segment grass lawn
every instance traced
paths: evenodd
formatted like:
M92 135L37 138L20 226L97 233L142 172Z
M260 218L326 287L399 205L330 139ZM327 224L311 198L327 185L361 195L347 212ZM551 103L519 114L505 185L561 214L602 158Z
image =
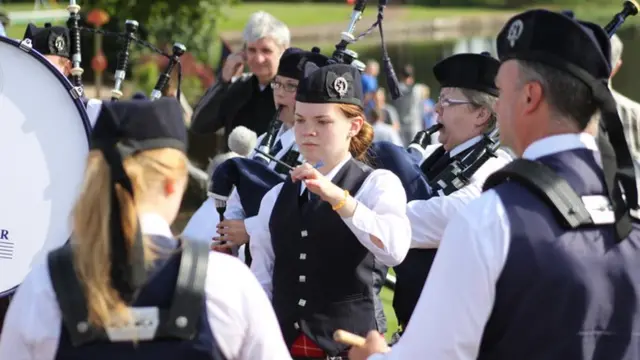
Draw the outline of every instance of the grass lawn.
M396 331L398 326L396 317L394 311L392 307L393 291L383 287L381 294L384 310L386 317L387 321L387 325L388 331L387 329L386 338L388 342L391 337Z
M307 3L300 4L278 3L243 3L223 10L223 17L220 21L219 26L220 31L241 31L244 26L249 15L254 12L261 10L271 13L292 28L303 26L320 25L330 23L342 23L347 24L351 14L352 5L344 4ZM389 21L418 20L439 17L447 17L465 15L483 15L501 13L501 10L497 10L470 8L426 7L408 5L402 7L402 20L397 17L385 19ZM377 12L375 6L369 6L365 11L363 19L374 20ZM396 10L399 7L391 7Z

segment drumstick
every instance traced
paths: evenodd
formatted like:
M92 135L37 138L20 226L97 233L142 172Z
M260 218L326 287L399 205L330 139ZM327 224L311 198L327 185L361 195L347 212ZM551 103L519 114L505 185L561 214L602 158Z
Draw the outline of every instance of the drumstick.
M277 159L269 154L264 152L257 148L256 148L253 150L267 157L273 161L285 167L290 170L291 170L295 169L291 166Z
M269 154L264 152L257 148L253 150L267 157L271 160L283 166L292 171L294 168L286 163L279 160ZM315 170L321 167L325 164L321 161L314 166Z
M360 336L344 330L339 329L334 332L333 337L335 341L348 345L353 346L360 347L364 347L366 342L365 338Z

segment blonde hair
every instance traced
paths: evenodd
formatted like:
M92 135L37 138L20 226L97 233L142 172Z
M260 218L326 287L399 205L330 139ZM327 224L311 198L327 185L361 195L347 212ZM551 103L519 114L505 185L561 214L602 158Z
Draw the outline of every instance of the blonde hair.
M349 146L349 150L352 156L358 160L364 162L368 162L367 155L367 151L372 144L374 133L372 126L365 120L361 129L354 137L352 137ZM363 109L357 105L347 104L338 104L339 108L346 118L350 118L361 117L364 121L365 117Z
M111 284L110 242L111 184L110 168L100 150L92 150L89 155L82 191L73 211L73 258L75 270L84 290L87 301L88 321L92 325L100 328L130 319L130 313L128 307ZM138 222L136 209L141 200L160 192L165 178L178 180L187 178L187 160L185 154L175 149L163 148L144 151L126 158L123 162L123 167L131 182L135 199L120 185L116 185L116 194L120 205L121 215L121 224L128 248L132 247ZM144 243L145 263L148 264L156 255L145 239Z

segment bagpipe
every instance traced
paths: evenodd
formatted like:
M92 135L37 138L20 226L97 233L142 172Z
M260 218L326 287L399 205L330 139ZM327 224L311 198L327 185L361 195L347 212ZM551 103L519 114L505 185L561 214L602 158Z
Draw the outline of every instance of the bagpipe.
M178 70L177 99L181 99L180 89L182 73L180 58L186 51L186 47L180 43L174 43L171 54L166 53L148 42L136 37L139 29L139 23L134 20L126 20L124 32L112 32L79 26L81 8L75 0L71 0L67 8L69 15L67 26L70 32L72 69L71 70L71 79L75 96L79 98L85 94L82 82L82 75L84 71L81 66L82 61L81 48L81 32L97 33L118 39L121 43L121 47L118 53L116 67L114 75L115 83L111 93L111 101L117 101L123 96L122 87L128 69L131 45L134 43L150 50L167 58L169 62L159 76L155 86L150 95L150 101L160 98L170 79L170 75L177 64Z

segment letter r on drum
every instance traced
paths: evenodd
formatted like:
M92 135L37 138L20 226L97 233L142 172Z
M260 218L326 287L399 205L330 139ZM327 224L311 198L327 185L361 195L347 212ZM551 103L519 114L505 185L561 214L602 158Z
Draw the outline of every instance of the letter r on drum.
M8 235L9 235L9 231L4 229L1 229L0 232L0 240L9 240Z

